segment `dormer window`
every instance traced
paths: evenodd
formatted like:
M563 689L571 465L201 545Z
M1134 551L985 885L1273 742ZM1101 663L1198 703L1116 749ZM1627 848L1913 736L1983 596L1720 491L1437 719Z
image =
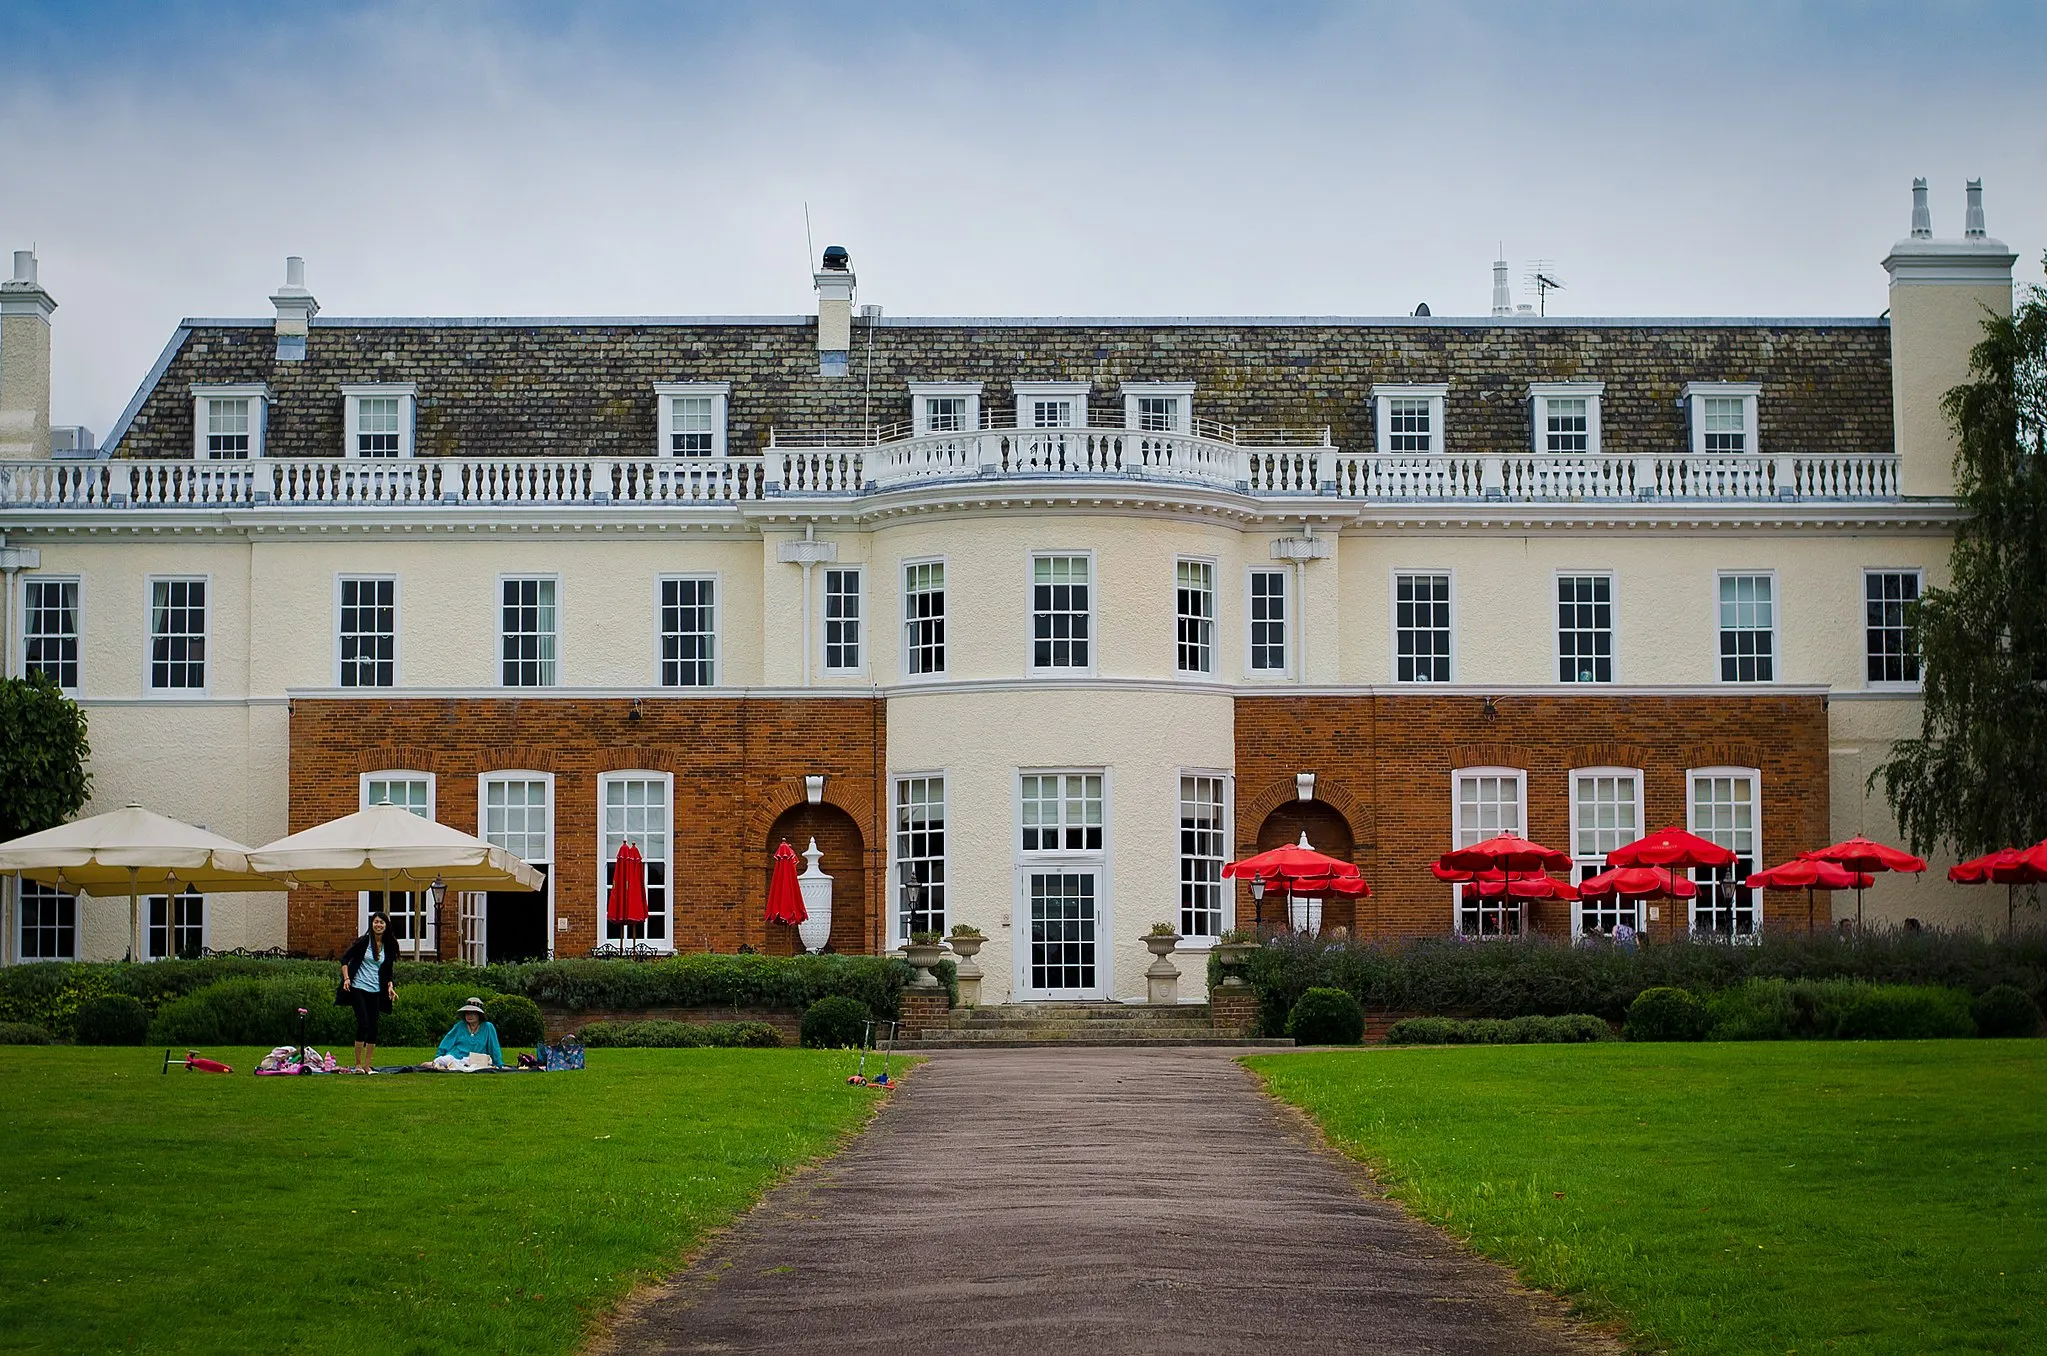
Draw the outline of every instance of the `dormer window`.
M712 457L727 455L727 411L730 383L655 383L658 412L658 454L676 457Z
M407 384L346 385L341 388L344 404L344 456L371 460L408 458L413 455L413 418L415 386Z
M1603 382L1575 383L1531 383L1529 387L1532 421L1533 448L1538 454L1559 455L1598 455L1601 451L1601 401Z
M1085 382L1016 382L1013 387L1016 399L1016 423L1019 428L1085 428L1088 424L1088 400L1090 385Z
M922 436L958 433L979 430L982 383L927 383L911 382L914 436Z
M1122 388L1125 404L1125 427L1143 432L1185 434L1191 430L1191 406L1196 384L1191 382L1157 382L1153 383L1125 383Z
M1376 410L1376 429L1378 446L1384 453L1427 456L1441 455L1444 448L1443 419L1447 384L1374 385L1373 394Z
M191 389L194 400L194 458L200 460L240 461L262 457L267 419L268 389L261 385L205 386L194 384Z
M1760 385L1747 383L1690 383L1683 390L1688 410L1692 455L1718 457L1744 456L1758 452L1757 421Z

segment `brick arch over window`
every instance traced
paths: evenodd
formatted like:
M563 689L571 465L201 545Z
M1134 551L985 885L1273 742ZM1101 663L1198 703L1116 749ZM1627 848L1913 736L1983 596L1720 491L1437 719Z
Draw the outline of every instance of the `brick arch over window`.
M1292 796L1261 818L1255 849L1260 852L1299 842L1304 833L1313 849L1346 861L1356 861L1356 840L1349 820L1335 805L1319 798L1304 802ZM1351 897L1331 894L1323 897L1322 926L1325 933L1336 925L1355 931L1357 901ZM1265 929L1285 928L1288 923L1285 896L1268 893L1261 915ZM1238 899L1238 919L1241 927L1260 915L1245 886Z
M1314 786L1315 798L1333 807L1349 826L1363 825L1369 818L1369 808L1359 801L1343 781L1318 775ZM1269 783L1243 807L1243 818L1262 823L1266 817L1286 802L1299 800L1297 786L1292 776Z
M746 835L749 842L758 842L789 809L808 803L807 788L804 778L800 776L779 779L767 785L747 821ZM823 803L836 806L849 815L864 835L878 830L875 808L871 796L865 787L834 779L827 782Z
M827 950L842 954L860 954L868 950L867 888L869 873L868 853L858 821L844 809L828 802L813 804L801 800L774 819L760 842L763 850L761 867L747 874L748 907L757 918L763 917L775 846L787 840L799 855L798 872L806 867L800 856L813 838L821 851L820 869L834 878L832 925ZM802 950L798 933L794 927L766 924L765 950L774 955L790 955Z

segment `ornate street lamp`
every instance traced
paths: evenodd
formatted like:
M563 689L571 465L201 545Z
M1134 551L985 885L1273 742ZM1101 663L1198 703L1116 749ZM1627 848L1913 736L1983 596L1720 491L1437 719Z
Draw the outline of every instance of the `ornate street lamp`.
M442 914L447 890L447 886L443 878L437 875L427 888L426 892L431 905L433 922L435 928L434 959L437 964L441 961Z
M1266 893L1266 884L1262 875L1254 873L1250 888L1254 904L1254 928L1262 937L1262 903Z

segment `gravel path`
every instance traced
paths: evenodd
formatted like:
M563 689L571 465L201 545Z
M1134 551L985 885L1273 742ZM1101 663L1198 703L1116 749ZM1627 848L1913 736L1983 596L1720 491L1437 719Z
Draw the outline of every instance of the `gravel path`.
M901 1352L1027 1353L1170 1352L1578 1353L1619 1349L1567 1322L1555 1300L1520 1289L1504 1269L1471 1257L1379 1196L1357 1170L1315 1144L1301 1121L1264 1098L1227 1051L1192 1049L1025 1049L938 1053L907 1079L872 1127L826 1167L774 1192L683 1273L624 1316L605 1349L620 1352Z

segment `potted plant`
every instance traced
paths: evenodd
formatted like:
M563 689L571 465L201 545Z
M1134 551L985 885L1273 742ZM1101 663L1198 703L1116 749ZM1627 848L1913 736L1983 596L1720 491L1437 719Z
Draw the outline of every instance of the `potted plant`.
M958 958L956 976L959 989L961 1006L966 1007L978 1007L980 986L983 975L974 958L985 943L986 937L979 929L967 924L955 924L951 929L947 939L950 948Z
M1258 943L1254 933L1239 928L1223 933L1218 939L1214 951L1223 973L1221 987L1242 987L1246 983L1241 973L1248 958L1257 948Z
M922 989L941 987L931 968L941 960L942 950L940 935L934 932L917 932L911 934L905 950L907 960L917 971L911 987Z
M1155 922L1141 940L1153 956L1160 957L1171 955L1183 937L1171 924L1164 922Z

